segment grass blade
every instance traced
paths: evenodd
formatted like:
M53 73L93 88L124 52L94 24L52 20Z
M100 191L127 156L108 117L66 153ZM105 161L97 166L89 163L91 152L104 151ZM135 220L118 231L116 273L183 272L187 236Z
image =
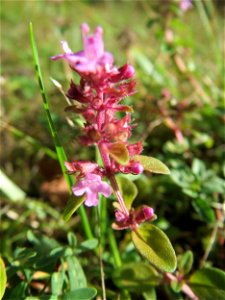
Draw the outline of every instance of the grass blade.
M30 39L33 57L35 69L36 74L40 89L41 94L42 96L43 104L46 114L51 134L55 145L56 151L61 168L66 181L70 190L71 190L73 183L74 183L72 177L71 177L65 172L66 170L64 163L67 159L66 155L63 148L60 143L57 132L54 126L49 109L48 100L45 92L41 71L39 61L38 53L34 36L32 23L31 22L29 27L30 31ZM93 236L89 222L85 210L83 206L82 205L78 211L78 212L81 218L81 219L86 236L90 239L94 237Z

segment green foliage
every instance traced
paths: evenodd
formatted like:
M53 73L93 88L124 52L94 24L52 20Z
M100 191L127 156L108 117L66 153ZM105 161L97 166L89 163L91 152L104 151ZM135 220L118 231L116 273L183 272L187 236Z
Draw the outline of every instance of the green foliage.
M225 298L225 293L224 289L225 283L225 272L216 268L203 268L194 273L191 277L189 281L192 289L200 299L204 300L208 300L213 298L216 299L221 300Z
M191 250L187 251L178 257L178 269L181 274L184 275L188 274L191 271L193 263L193 254Z
M72 194L66 204L63 214L63 219L66 221L68 221L76 210L82 205L85 200L85 195L78 197L73 194Z
M126 289L130 291L132 291L138 294L142 294L143 292L147 292L151 291L153 286L158 286L162 277L153 267L148 264L141 262L134 262L132 263L125 264L119 268L116 269L113 273L113 280L117 286L121 289ZM141 289L138 288L141 286Z
M3 296L6 288L7 278L6 274L5 265L1 257L0 258L0 280L1 278L0 283L0 298L1 300Z
M158 269L165 272L172 272L175 270L177 262L176 261L176 256L173 248L167 236L157 227L151 224L145 224L138 228L132 232L132 239L135 246L140 253L153 265Z
M77 256L80 253L93 249L98 245L92 241L85 241L86 248L84 244L77 245L75 241L76 239L75 235L71 233L68 234L69 246L62 246L55 240L39 234L35 234L29 231L27 235L29 243L33 246L30 248L17 248L14 253L14 260L8 264L7 271L9 285L14 284L17 286L13 290L9 288L6 289L6 299L16 298L20 299L29 295L30 287L31 289L33 279L38 280L40 285L44 286L46 284L50 283L51 287L51 294L48 293L41 296L56 298L71 299L72 295L77 295L78 299L92 299L96 294L96 289L92 288L87 288L87 280L82 267ZM20 283L19 273L23 275L24 281Z
M79 288L81 289L77 289L71 292L66 293L63 297L62 300L75 300L73 299L82 300L88 300L92 299L96 296L97 292L94 288Z
M136 185L130 180L127 177L123 176L116 176L117 182L118 182L119 188L123 196L124 201L128 210L131 208L132 204L138 193L138 191Z
M137 155L133 157L135 160L140 162L146 172L147 171L154 173L165 174L170 174L170 172L167 166L159 160L155 158L151 157L149 157L141 155Z

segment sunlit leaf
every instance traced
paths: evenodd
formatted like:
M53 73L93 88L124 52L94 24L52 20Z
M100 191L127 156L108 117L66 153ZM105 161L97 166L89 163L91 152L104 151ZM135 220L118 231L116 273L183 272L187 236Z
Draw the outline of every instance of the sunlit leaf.
M7 279L5 265L1 257L0 258L0 298L1 300L3 296L6 288Z
M132 181L127 178L123 176L118 176L116 177L119 187L119 188L123 197L125 204L128 210L131 208L133 201L137 195L138 191L136 186Z
M141 226L134 231L132 231L132 239L135 246L140 253L154 266L162 271L167 272L172 272L175 270L177 262L176 261L176 257L175 252L167 236L157 227L151 224L146 223Z
M140 162L140 163L143 167L145 171L148 171L153 173L166 174L170 174L170 171L166 165L159 160L155 158L141 155L137 155L133 157L133 159Z
M72 195L71 196L67 203L63 213L63 219L66 221L68 221L76 210L80 207L85 200L85 196L81 196L79 197Z
M114 143L110 145L107 149L107 150L109 154L114 160L120 164L125 165L128 163L129 159L129 155L128 151L126 147L123 143L117 142L119 143Z

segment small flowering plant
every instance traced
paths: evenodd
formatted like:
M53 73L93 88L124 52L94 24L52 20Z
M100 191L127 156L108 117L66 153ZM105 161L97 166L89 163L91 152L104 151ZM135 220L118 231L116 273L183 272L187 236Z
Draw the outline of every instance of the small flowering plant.
M94 33L90 35L88 24L81 24L84 50L74 53L65 40L61 42L64 53L52 57L52 60L63 59L67 61L71 69L80 76L80 82L76 83L71 80L66 96L71 104L65 110L72 113L81 114L85 121L80 139L80 143L85 146L96 145L102 158L103 166L99 166L96 162L86 161L65 161L65 166L68 174L75 176L76 181L72 188L74 199L73 207L70 202L65 210L73 212L83 203L89 207L99 205L99 193L108 198L113 192L118 202L115 205L115 220L112 225L113 229L117 230L130 229L132 233L132 239L135 246L141 254L149 260L154 266L163 271L172 272L176 267L176 257L170 241L160 229L150 223L156 216L152 207L145 205L135 208L131 205L136 195L133 195L127 202L123 187L116 174L131 174L136 175L141 174L144 170L156 173L169 174L169 169L161 162L154 158L141 155L143 148L142 142L130 143L133 126L131 116L133 110L131 106L121 104L121 100L128 96L132 95L136 92L134 75L135 71L131 65L126 64L119 68L115 66L112 54L105 51L102 37L103 31L102 27L97 27ZM122 113L123 117L119 118L117 113Z

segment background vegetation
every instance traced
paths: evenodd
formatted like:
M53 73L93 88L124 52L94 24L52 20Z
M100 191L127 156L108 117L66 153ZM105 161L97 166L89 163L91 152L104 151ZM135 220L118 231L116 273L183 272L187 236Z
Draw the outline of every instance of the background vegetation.
M69 193L57 160L34 71L29 36L29 21L33 23L44 81L50 102L50 111L61 142L69 159L95 159L95 149L81 147L78 141L79 123L72 129L64 109L66 104L62 95L50 79L51 77L60 82L66 91L72 73L63 62L52 62L49 57L61 53L60 40L66 39L74 51L80 50L82 46L79 27L82 22L86 22L94 29L97 24L104 28L105 48L115 55L116 65L121 66L127 61L136 68L137 94L124 100L134 108L134 122L139 124L134 130L133 140L144 140L145 147L144 154L157 157L171 168L171 176L144 174L134 179L139 192L135 205L146 204L153 206L159 218L154 222L169 236L178 256L189 250L193 253L194 260L190 275L200 267L215 267L222 270L224 266L223 203L225 166L224 161L224 93L223 89L224 67L222 51L224 39L223 24L224 7L222 1L200 0L194 1L192 9L182 13L178 1L93 1L73 1L2 1L1 18L2 25L1 38L2 71L1 76L1 154L1 254L6 265L9 282L4 299L27 299L31 296L57 298L65 291L70 291L76 277L71 270L76 269L82 280L87 280L89 287L95 287L101 297L101 282L96 240L87 241L78 214L74 215L68 223L61 218ZM143 281L137 272L131 276L126 270L127 264L149 277L149 271L131 242L129 231L114 232L121 257L120 269L112 257L109 244L110 226L113 220L113 210L110 199L107 203L107 214L102 234L104 248L103 259L108 299L116 299L122 294L121 299L177 299L183 299L178 287L163 286ZM86 209L96 239L98 239L98 225L96 209ZM137 285L156 286L156 290L147 288L145 293L137 295Z

